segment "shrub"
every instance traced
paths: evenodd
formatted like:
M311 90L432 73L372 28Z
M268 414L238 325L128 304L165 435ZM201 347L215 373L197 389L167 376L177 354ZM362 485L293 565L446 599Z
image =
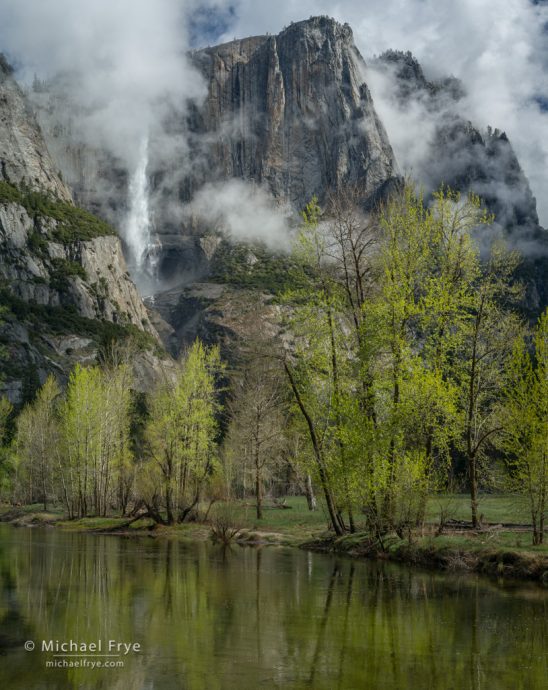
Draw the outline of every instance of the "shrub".
M239 244L233 244L223 241L219 246L212 260L212 280L245 288L257 289L274 294L281 294L291 289L298 289L301 285L301 274L294 260L289 255L272 253L262 246ZM249 262L252 256L254 261Z
M231 505L227 504L217 506L210 523L210 537L213 542L224 545L228 545L237 538L242 528L236 519Z
M69 284L69 278L74 277L79 277L86 281L87 275L85 270L81 264L77 262L61 258L52 259L52 267L50 285L55 289L61 291L65 290Z
M47 251L47 247L48 243L46 237L40 233L35 231L29 236L28 243L29 247L37 254L44 257Z
M63 244L89 240L101 236L116 235L115 230L107 223L85 210L65 201L60 200L47 193L32 190L25 187L20 188L5 181L0 181L0 203L17 203L24 207L33 218L50 218L57 221L57 226L52 232L50 238Z

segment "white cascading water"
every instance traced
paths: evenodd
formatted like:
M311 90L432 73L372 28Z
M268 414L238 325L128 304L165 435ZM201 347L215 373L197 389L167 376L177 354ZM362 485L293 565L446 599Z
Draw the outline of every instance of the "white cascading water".
M148 158L148 137L144 137L140 143L138 164L130 180L129 187L129 211L125 227L125 240L128 252L128 262L137 284L148 291L153 285L156 271L157 255L157 247L152 238L152 228L149 205L149 188L147 176Z

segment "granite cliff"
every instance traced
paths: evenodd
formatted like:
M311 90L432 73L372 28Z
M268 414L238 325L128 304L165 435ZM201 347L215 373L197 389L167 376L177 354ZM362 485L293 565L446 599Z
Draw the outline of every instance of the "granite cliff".
M516 154L506 133L489 127L483 132L460 113L458 105L465 95L465 86L458 80L452 77L436 80L429 80L418 62L410 52L388 51L375 60L372 67L385 75L390 85L388 90L394 106L403 111L419 107L433 126L432 137L423 159L414 173L429 192L445 184L464 193L471 191L480 196L486 207L495 217L494 227L509 245L522 253L524 261L519 272L527 287L524 309L535 317L548 303L548 232L540 226L535 198Z
M113 228L73 203L71 192L57 172L27 100L13 78L8 63L2 58L0 62L0 296L2 307L0 328L2 377L0 387L16 403L22 402L51 372L64 379L75 362L93 360L99 347L111 338L122 338L131 335L140 343L140 359L148 359L148 365L138 364L152 375L158 342L158 337L140 297L127 271L120 241Z
M507 136L497 130L480 131L462 116L457 106L465 94L465 86L452 77L430 80L412 54L391 51L366 65L355 46L350 28L324 16L293 24L277 35L257 36L195 51L189 56L205 85L205 98L188 103L185 111L173 112L163 126L163 135L175 142L167 157L165 144L155 147L152 137L148 164L151 216L155 237L157 290L151 304L173 328L152 317L174 353L197 333L218 339L237 282L228 270L226 247L209 223L183 211L203 189L208 189L212 203L220 186L236 181L265 190L277 205L296 214L314 194L323 202L328 194L351 184L359 187L364 207L373 205L401 181L399 165L368 86L372 70L385 70L395 100L403 112L417 102L436 127L417 176L430 190L443 183L481 195L510 242L529 251L524 273L529 284L528 305L532 314L548 302L546 270L546 232L539 226L534 197ZM33 99L51 151L78 201L119 225L127 211L127 184L129 173L120 161L109 159L109 154L74 140L69 122L78 115L66 97L62 79L49 85L40 85ZM251 294L260 292L260 281L255 284L244 286ZM247 262L256 266L258 254L251 249ZM174 144L184 140L184 152Z
M374 200L398 174L394 155L383 126L376 113L370 91L361 76L360 67L365 64L354 43L351 29L323 16L291 25L277 36L261 36L234 41L223 45L195 52L192 61L203 75L208 91L205 103L195 105L189 119L190 142L195 151L194 160L199 162L198 170L183 182L184 197L189 198L199 185L214 176L222 179L236 177L267 185L275 198L286 201L299 210L315 195L322 201L327 193L349 184L360 184L364 200Z

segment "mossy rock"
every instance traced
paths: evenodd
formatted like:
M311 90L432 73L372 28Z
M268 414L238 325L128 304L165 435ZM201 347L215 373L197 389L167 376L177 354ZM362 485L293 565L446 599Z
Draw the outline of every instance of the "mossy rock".
M56 224L54 229L48 232L48 238L62 244L68 244L78 241L86 241L103 236L116 235L115 230L107 223L85 210L70 203L56 198L49 194L32 190L25 187L20 188L3 180L0 183L0 203L16 203L24 207L30 216L36 219L47 218L55 220ZM47 239L35 232L31 237L30 241L35 249L43 250L41 237Z

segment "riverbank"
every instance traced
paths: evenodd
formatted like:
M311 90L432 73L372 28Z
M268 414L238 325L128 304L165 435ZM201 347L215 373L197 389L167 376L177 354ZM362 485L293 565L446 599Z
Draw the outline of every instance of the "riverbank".
M475 572L498 578L530 580L548 585L548 544L533 547L527 523L526 506L519 498L508 496L486 496L482 502L483 525L481 530L472 530L466 520L467 496L432 498L429 504L425 529L414 534L411 541L387 534L382 544L372 542L366 533L361 532L337 538L327 530L327 519L322 510L309 512L302 497L289 497L281 503L265 505L263 519L257 520L252 502L238 502L230 509L230 519L238 530L232 541L241 545L283 545L359 558L376 558L449 572ZM197 541L211 539L211 523L195 522L171 526L158 525L148 518L134 520L118 517L84 518L68 521L59 508L46 512L38 506L5 507L0 507L0 521L23 527L54 527L66 530L119 535L127 537L145 537ZM440 535L440 515L444 516L444 527Z
M508 547L503 545L504 541L511 541L515 536L514 532L501 530L496 536L488 533L481 533L466 535L452 533L442 536L424 536L416 535L411 542L401 539L394 535L387 535L382 548L363 534L348 535L337 539L329 538L301 544L301 548L327 553L342 554L356 558L373 558L412 565L447 572L464 572L477 573L501 579L507 578L534 581L548 586L548 550L545 546L535 547Z

